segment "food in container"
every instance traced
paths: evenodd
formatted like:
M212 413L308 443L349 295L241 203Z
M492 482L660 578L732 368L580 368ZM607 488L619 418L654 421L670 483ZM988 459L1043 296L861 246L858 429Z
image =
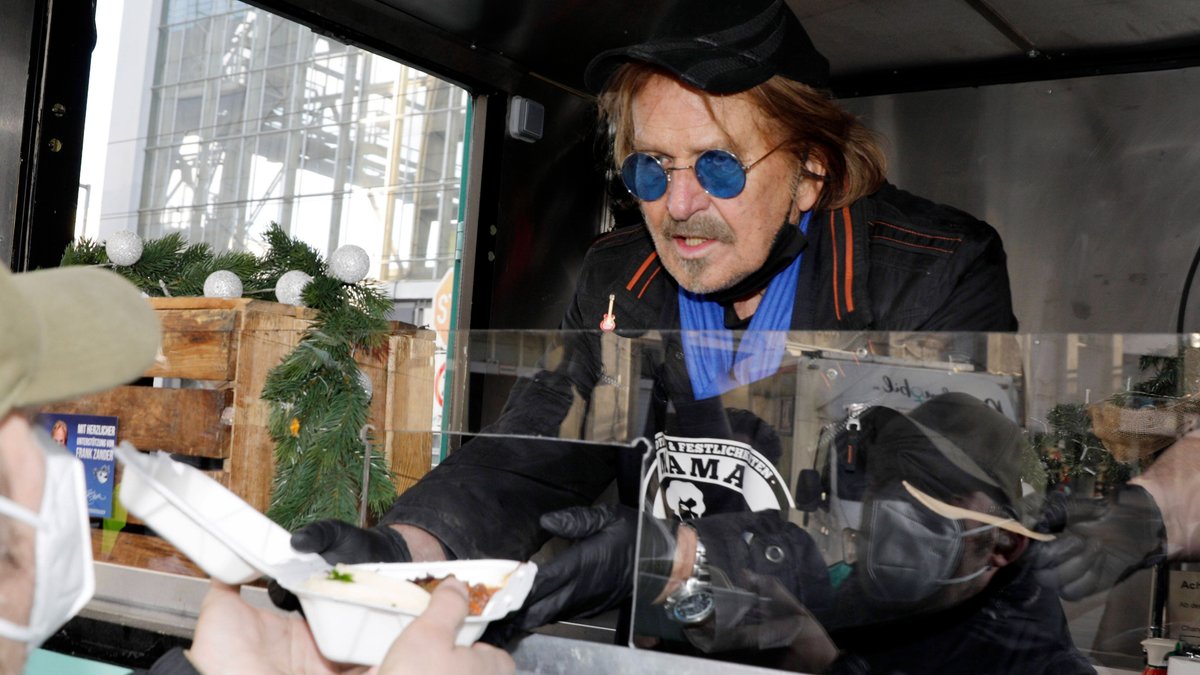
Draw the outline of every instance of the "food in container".
M469 645L480 638L488 624L521 607L531 588L537 569L533 563L504 560L464 560L435 562L340 565L333 571L351 577L349 582L317 578L290 590L298 596L322 654L334 661L372 665L380 663L392 642L428 603L428 593L417 584L430 577L439 580L452 575L470 586L484 587L492 591L479 614L467 617L456 638L456 644ZM413 589L425 594L422 599Z
M471 560L418 563L379 563L338 566L337 570L358 580L353 584L308 586L311 580L329 576L334 568L317 554L296 552L290 545L290 533L200 470L171 459L166 453L141 453L126 441L115 452L125 468L120 497L125 507L214 578L235 586L267 575L298 597L321 653L334 662L374 665L380 663L394 639L428 604L429 592L413 582L443 579L451 574L471 586L483 586L489 593L477 615L468 616L455 641L466 646L479 639L489 623L522 606L538 569L533 563L505 560Z

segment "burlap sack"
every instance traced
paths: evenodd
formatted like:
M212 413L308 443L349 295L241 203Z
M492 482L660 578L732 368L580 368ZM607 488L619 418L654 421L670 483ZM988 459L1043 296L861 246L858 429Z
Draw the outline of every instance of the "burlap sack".
M1151 406L1135 408L1125 407L1108 400L1087 406L1093 425L1093 432L1118 461L1126 463L1144 458L1166 447L1193 428L1200 417L1200 400L1193 398L1163 398Z

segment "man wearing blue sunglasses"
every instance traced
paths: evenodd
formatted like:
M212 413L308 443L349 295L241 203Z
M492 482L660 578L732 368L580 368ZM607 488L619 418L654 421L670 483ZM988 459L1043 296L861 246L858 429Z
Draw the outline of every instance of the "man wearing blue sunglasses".
M601 53L587 68L587 84L599 94L601 114L612 134L615 166L642 213L645 226L615 233L595 246L582 277L577 303L600 302L616 292L616 305L681 302L681 325L689 329L689 301L719 306L725 327L756 326L753 317L779 275L794 275L777 304L787 304L772 315L769 328L979 331L1016 329L1003 250L995 230L967 214L900 191L886 182L884 157L872 134L824 92L829 66L783 1L688 4L666 24L668 33L647 43ZM660 275L648 286L643 281L660 266L682 290ZM635 280L640 263L653 257L649 267Z
M619 229L597 241L589 253L561 328L597 335L596 329L679 331L681 345L662 366L663 389L677 418L689 411L694 437L701 422L739 434L719 397L769 376L779 364L783 348L769 337L788 330L1007 331L1016 329L1002 244L993 228L963 212L905 193L886 183L883 156L871 133L823 92L830 68L783 0L688 0L661 21L657 36L645 43L604 52L593 60L586 73L587 86L598 93L603 122L612 134L614 164L645 223ZM556 371L522 381L491 432L512 435L511 442L481 436L464 446L399 499L380 527L365 531L339 523L318 523L295 534L292 545L344 561L531 555L550 533L582 541L544 567L519 627L528 627L609 606L628 597L632 577L630 508L587 508L614 479L637 482L638 460L631 467L596 450L575 451L566 443L540 443L532 436L553 436L575 389L586 397L604 371L589 355L600 351L590 341ZM682 526L673 572L686 577L694 567L696 534ZM693 521L711 559L739 542L705 534L706 517ZM742 330L738 345L688 342L698 330L725 335ZM825 572L811 546L807 555L816 578Z

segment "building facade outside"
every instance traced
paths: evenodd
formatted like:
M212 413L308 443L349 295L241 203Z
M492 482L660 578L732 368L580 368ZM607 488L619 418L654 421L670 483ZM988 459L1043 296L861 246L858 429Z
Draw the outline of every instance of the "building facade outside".
M102 240L115 231L132 230L149 240L180 231L189 243L207 243L216 251L262 251L264 233L272 221L326 255L345 243L362 246L372 257L371 277L382 281L396 302L394 318L421 325L432 325L432 298L440 280L453 270L469 95L464 89L389 59L321 36L298 24L234 0L161 0L129 2L99 1L97 24L106 25L100 14L117 10L121 36L114 63L95 62L92 87L107 81L103 69L112 67L112 104L100 178L84 175L90 209L99 209L98 224L82 226L79 234Z

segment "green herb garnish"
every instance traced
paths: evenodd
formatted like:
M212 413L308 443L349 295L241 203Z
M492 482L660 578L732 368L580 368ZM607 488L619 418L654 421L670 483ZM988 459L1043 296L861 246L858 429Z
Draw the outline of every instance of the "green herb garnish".
M351 583L354 581L352 574L348 572L342 572L336 569L330 569L327 578L329 580Z

